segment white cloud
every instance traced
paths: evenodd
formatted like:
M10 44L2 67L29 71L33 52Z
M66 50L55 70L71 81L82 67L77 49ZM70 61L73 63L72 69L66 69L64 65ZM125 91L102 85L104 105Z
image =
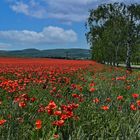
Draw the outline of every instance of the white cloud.
M17 12L27 14L25 15L29 15L29 6L28 5L21 2L17 2L15 5L11 6L12 9Z
M33 31L25 30L20 31L16 30L0 31L0 40L11 41L15 41L16 43L33 44L59 44L76 42L77 40L77 34L72 30L65 30L62 28L50 26L49 27L45 27L41 32L37 32Z
M88 10L92 8L96 8L99 5L104 3L117 2L133 3L140 2L140 0L101 0L39 0L41 1L35 0L27 0L29 1L25 3L25 1L23 0L17 1L19 0L9 0L11 1L10 3L12 10L16 11L16 12L25 14L26 15L38 18L52 18L67 22L76 22L85 21L88 15Z
M12 44L5 43L1 43L0 41L0 49L6 49L12 46L10 45Z
M29 4L27 4L23 2L22 1L18 2L15 3L10 6L12 10L17 12L18 13L22 13L26 15L38 18L44 18L44 15L46 15L46 9L45 11L44 7L40 6L39 4L32 0L31 0Z

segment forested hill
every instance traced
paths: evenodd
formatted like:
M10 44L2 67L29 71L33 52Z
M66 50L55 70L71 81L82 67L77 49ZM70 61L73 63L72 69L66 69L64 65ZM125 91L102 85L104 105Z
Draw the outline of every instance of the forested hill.
M0 57L40 57L43 58L41 57L45 58L43 57L56 58L63 58L78 59L86 59L90 58L90 50L86 49L82 49L76 48L78 49L74 48L76 49L54 49L46 50L30 49L18 50L10 51L6 51L0 50Z

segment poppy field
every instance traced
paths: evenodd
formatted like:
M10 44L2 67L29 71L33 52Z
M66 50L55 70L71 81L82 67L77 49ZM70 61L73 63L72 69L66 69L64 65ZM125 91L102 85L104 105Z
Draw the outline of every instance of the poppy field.
M131 73L123 68L111 67L100 64L93 61L85 60L66 60L48 59L44 58L40 59L30 58L0 58L0 140L56 140L54 139L63 140L136 140L140 139L140 71L134 69Z

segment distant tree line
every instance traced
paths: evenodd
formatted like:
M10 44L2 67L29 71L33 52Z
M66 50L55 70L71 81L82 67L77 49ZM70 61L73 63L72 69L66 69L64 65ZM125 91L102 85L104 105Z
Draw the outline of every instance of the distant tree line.
M127 69L131 69L131 62L137 62L137 64L140 60L140 6L139 4L135 4L127 5L123 3L116 3L112 4L104 4L99 6L96 10L92 9L90 10L88 19L86 23L87 31L86 35L88 43L89 43L92 51L92 59L102 63L107 63L111 65L117 66L120 63L126 63L126 65Z

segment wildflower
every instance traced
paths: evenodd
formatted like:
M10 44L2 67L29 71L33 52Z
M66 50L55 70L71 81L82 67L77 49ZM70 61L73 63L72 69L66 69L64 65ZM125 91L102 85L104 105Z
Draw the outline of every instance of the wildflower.
M61 120L65 120L69 118L73 117L73 112L71 111L66 111L68 112L64 112L66 113L61 115Z
M93 88L89 88L91 89L88 91L93 92L95 91L95 88L91 87Z
M26 105L27 104L23 101L21 102L19 102L19 107L24 108Z
M15 97L14 99L14 103L16 103L20 101L20 98L19 97Z
M110 98L106 98L106 102L111 102L111 99Z
M79 104L72 103L71 105L73 109L80 107L79 106Z
M116 77L116 80L126 80L126 76L121 76L123 77Z
M80 90L78 91L82 92L83 88L82 86L78 85L77 84L77 88L76 86L77 90Z
M100 102L98 98L94 98L96 99L93 99L94 104L95 103L99 103Z
M74 93L72 95L73 98L79 98L79 95Z
M52 91L53 89L53 92L55 92L57 91L56 87L53 87Z
M131 86L129 84L127 87L126 85L126 90L130 90L131 88Z
M69 118L70 117L66 114L62 114L61 117L62 120L65 120Z
M84 98L82 97L80 97L79 100L79 102L84 102Z
M134 104L131 104L130 107L131 110L136 111L137 109Z
M58 126L63 126L64 124L64 120L58 120L56 121L55 121L51 124Z
M109 106L102 106L101 109L107 111L105 110L109 110Z
M38 113L45 112L45 107L43 105L39 105Z
M140 100L137 100L136 104L137 102L137 106L139 106L140 108Z
M91 87L95 86L95 83L90 83L89 86Z
M136 99L137 98L139 97L139 94L134 93L133 92L132 97Z
M36 124L36 129L41 129L42 127L42 122L39 118L37 121L36 119L35 126Z
M63 113L60 111L55 111L54 114L55 116L59 116Z
M46 108L48 109L52 109L52 110L57 108L57 107L54 101L50 101L50 102Z
M51 109L47 109L47 111L49 115L53 115L53 110Z
M112 81L116 80L114 79L116 78L112 78Z
M4 124L4 122L5 124L7 120L3 119L4 120L0 120L0 126Z
M21 98L26 101L29 100L28 94L21 94Z
M76 89L76 84L71 84L71 86L72 90Z
M34 97L30 98L31 103L32 102L35 102L36 99L37 98Z
M119 96L118 95L117 100L123 100L123 96Z

